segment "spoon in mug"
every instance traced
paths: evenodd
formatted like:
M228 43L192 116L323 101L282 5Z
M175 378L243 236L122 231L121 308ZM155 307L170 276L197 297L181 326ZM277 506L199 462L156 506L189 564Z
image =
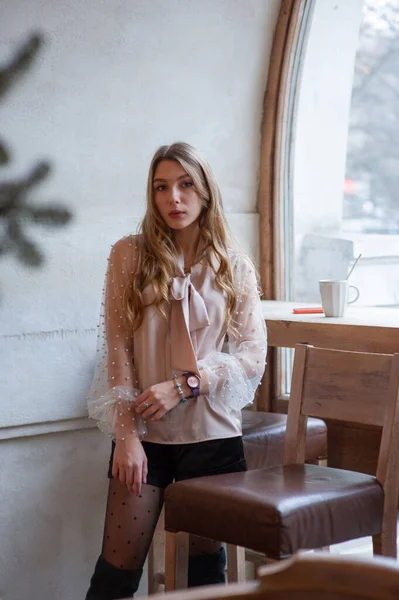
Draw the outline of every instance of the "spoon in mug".
M351 274L360 258L361 258L362 254L360 253L356 259L346 278L346 280L348 280L350 275L351 275Z

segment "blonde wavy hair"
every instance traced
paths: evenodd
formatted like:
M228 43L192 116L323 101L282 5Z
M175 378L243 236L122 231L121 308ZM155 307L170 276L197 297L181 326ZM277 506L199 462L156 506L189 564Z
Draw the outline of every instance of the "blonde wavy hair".
M163 316L167 318L166 308L170 301L170 287L172 279L177 274L177 250L174 238L174 230L167 225L161 216L154 201L154 190L153 181L158 165L165 160L178 162L192 179L196 190L200 197L203 208L199 218L200 242L198 246L202 255L204 251L209 264L215 273L217 286L226 294L225 325L228 331L234 332L233 315L237 302L237 295L234 285L228 251L228 247L231 239L223 211L221 194L213 174L207 162L196 149L187 143L179 142L170 145L161 146L155 153L149 169L147 188L147 206L144 218L139 228L140 240L138 247L138 261L135 276L126 290L124 303L127 318L134 332L141 325L145 307L142 291L151 283L155 297L153 303ZM199 259L197 255L195 262Z

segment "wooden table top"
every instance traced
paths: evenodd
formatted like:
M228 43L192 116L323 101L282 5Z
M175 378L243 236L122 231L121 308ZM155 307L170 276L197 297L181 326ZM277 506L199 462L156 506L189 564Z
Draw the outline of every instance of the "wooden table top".
M348 307L344 317L336 318L328 318L322 314L293 314L292 309L296 307L316 306L308 303L270 301L262 301L262 307L268 330L268 342L270 346L283 347L293 347L298 343L307 343L322 347L369 352L390 353L399 352L399 308L369 307Z

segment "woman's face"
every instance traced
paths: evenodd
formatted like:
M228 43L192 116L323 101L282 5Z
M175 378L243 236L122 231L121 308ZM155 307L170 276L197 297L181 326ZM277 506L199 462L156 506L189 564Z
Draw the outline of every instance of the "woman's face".
M193 180L183 168L179 162L170 160L163 160L158 165L155 172L153 181L154 201L158 209L161 216L169 227L175 230L181 230L191 225L197 221L202 211L202 205L201 200L194 186Z

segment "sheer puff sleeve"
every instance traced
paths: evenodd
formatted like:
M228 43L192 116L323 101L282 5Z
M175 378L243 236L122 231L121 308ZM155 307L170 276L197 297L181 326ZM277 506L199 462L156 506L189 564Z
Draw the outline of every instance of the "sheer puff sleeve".
M108 265L103 292L102 307L98 329L96 363L93 381L87 397L87 404L89 416L97 421L98 428L114 439L124 439L129 436L144 437L145 429L142 419L134 411L135 398L141 393L136 377L134 366L134 345L133 332L126 318L124 307L124 293L135 271L136 251L137 242L133 236L119 240L112 248L108 261Z
M233 276L237 294L237 303L233 318L236 334L229 333L228 352L211 352L205 359L198 361L199 368L205 371L209 386L208 395L210 403L215 405L221 402L233 409L238 410L253 402L256 390L260 382L265 369L267 348L267 336L265 322L263 316L254 267L247 257L238 255L233 265Z

